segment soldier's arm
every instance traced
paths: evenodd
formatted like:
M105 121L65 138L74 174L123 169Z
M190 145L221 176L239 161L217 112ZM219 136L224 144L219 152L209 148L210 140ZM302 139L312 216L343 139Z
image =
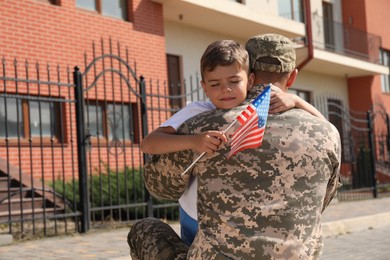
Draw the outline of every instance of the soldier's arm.
M333 171L331 175L327 185L326 194L324 200L322 211L326 210L325 209L336 195L337 191L338 188L342 185L340 179L341 156L341 142L339 134L337 130L334 126L331 127L335 130L331 133L330 140L332 143L333 141L333 149L329 152L329 156L332 163Z
M186 188L190 176L188 173L181 177L181 173L186 169L183 163L188 160L184 159L189 155L182 151L178 152L160 155L150 155L145 165L143 174L145 185L151 195L159 199L178 200Z
M189 174L181 175L181 174L191 163L191 158L195 157L191 150L184 150L176 152L158 155L150 155L145 164L143 174L146 187L153 196L159 199L178 200L184 191L188 183L190 176ZM178 132L184 134L188 133L187 125L184 123Z

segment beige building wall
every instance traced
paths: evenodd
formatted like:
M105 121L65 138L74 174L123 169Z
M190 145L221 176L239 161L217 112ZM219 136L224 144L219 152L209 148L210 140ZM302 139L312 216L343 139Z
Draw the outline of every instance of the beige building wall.
M182 67L184 79L189 80L190 76L194 77L197 73L200 77L199 61L201 56L208 44L216 40L223 39L232 39L244 44L247 39L234 37L235 32L229 32L229 28L222 32L215 32L186 25L176 22L165 20L164 25L166 40L166 50L167 54L177 55L182 58ZM300 72L294 88L311 92L312 102L321 97L328 96L336 97L341 100L348 106L347 82L344 77L337 77L326 75L326 69L323 74L308 71L304 68ZM278 1L260 0L248 0L244 2L248 9L260 15L263 13L271 16L278 17ZM322 0L311 0L312 13L318 13L318 17L322 17ZM341 20L341 11L340 0L328 0L333 4L335 20ZM318 34L313 37L319 37L319 41L323 43L323 31L319 31L318 28L322 29L322 25L317 28L318 24L313 24L313 32ZM232 0L223 0L227 2ZM258 32L262 34L267 32Z
M240 42L241 43L245 43L245 39L241 39L235 38L227 34L213 32L199 29L195 27L186 26L170 21L165 21L166 49L167 54L177 55L182 57L183 73L184 78L188 80L190 76L195 76L195 72L200 74L200 59L207 46L214 41L222 39L232 39Z
M297 89L302 90L310 91L312 94L312 98L315 103L319 99L326 97L334 97L343 101L344 105L348 105L348 95L347 82L346 78L342 77L329 76L324 74L315 73L303 70L298 73L298 77L293 87Z

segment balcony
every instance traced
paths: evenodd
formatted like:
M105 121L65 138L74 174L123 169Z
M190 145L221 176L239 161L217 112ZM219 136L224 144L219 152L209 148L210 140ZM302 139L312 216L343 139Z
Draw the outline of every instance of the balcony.
M259 9L254 10L245 4L237 3L236 1L216 0L152 0L152 1L163 5L163 12L164 20L175 22L209 31L231 35L239 38L246 39L256 34L272 32L281 34L291 38L296 37L301 37L305 35L305 27L303 23L299 22L279 16L275 9L275 13L269 12Z
M389 74L389 68L383 65L380 55L381 43L381 37L362 31L344 26L343 24L325 19L317 15L313 15L312 22L313 39L312 41L314 49L313 52L313 58L303 69L318 72L324 74L339 76L352 77L386 74ZM298 64L308 57L308 51L307 44L301 44L302 47L297 49L297 56Z

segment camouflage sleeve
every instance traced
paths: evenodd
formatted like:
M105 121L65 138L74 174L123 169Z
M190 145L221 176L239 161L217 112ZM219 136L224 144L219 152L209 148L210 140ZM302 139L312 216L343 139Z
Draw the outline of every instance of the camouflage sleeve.
M337 130L333 125L332 127L333 131L331 132L331 136L330 141L334 142L333 143L332 149L329 152L329 157L331 161L333 169L331 170L333 170L327 185L326 194L324 200L322 211L323 212L330 203L337 193L337 189L341 186L340 176L341 158L341 143L340 136Z
M149 156L144 166L144 170L143 174L145 185L151 195L159 199L178 200L184 191L190 178L190 174L181 175L181 174L191 162L189 160L192 152L188 150L178 152L160 155L149 155Z

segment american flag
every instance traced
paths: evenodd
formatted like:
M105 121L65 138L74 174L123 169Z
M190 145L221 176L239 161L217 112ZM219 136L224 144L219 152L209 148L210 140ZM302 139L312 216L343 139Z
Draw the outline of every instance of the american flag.
M241 151L250 148L254 148L259 147L262 143L265 128L268 114L270 99L270 85L268 85L251 103L237 118L241 125L232 136L231 143L231 149L228 155L228 158Z

